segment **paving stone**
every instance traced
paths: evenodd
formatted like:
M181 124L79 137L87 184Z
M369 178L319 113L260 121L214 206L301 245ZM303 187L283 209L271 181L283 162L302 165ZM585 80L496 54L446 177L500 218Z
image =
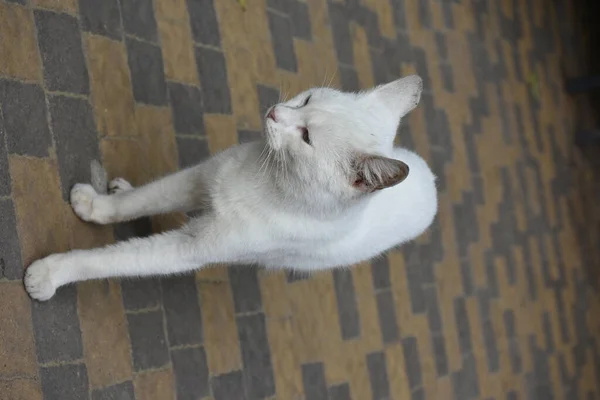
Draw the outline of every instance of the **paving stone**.
M262 311L262 302L259 283L258 280L258 272L255 266L241 266L239 267L230 267L228 271L229 279L231 286L234 301L235 311L237 313L247 313Z
M438 296L437 289L435 286L429 286L424 289L427 306L427 313L429 329L434 333L438 333L443 334L443 327Z
M64 365L44 367L40 368L40 373L43 391L45 399L78 400L85 398L89 398L87 374L85 364L67 364Z
M129 34L151 42L158 42L158 31L157 24L153 9L153 0L120 0L121 17L122 17L124 31Z
M177 397L178 400L193 400L207 396L209 393L209 374L208 367L206 363L206 355L203 347L195 347L191 348L184 348L175 350L171 350L171 356L175 378Z
M261 120L264 119L265 115L270 107L275 105L279 103L280 99L280 91L276 89L266 86L259 84L257 86L257 91L259 103L259 112Z
M198 74L201 82L202 96L204 103L204 111L208 113L213 113L230 114L232 111L231 98L227 76L227 69L224 55L219 51L202 47L196 47L196 58L198 70Z
M42 59L45 83L48 90L84 94L89 94L89 78L82 47L81 34L79 28L79 23L77 19L67 14L36 10L35 15L39 48Z
M431 338L432 348L434 354L436 370L438 377L442 377L447 375L449 371L449 363L446 348L445 339L443 335L436 334L432 334Z
M4 327L0 332L0 341L3 345L0 349L0 376L10 379L17 377L32 376L37 374L37 367L31 318L30 301L20 282L2 282L0 286L0 301L3 305L0 309L0 324Z
M292 24L293 36L301 39L308 40L312 40L312 36L311 23L308 5L304 2L292 0L288 3L291 9L289 14Z
M129 38L126 41L127 53L133 88L133 94L136 101L146 104L159 106L167 104L167 90L165 81L162 54L159 46Z
M360 88L359 79L358 81L358 76L355 69L344 65L340 65L338 70L340 75L340 79L341 85L343 90L349 92L358 92Z
M298 70L296 55L294 50L293 35L293 30L292 23L289 18L278 13L268 11L269 28L271 32L271 36L273 44L273 49L278 69L279 68L294 72Z
M195 279L195 275L184 275L184 276L161 279L163 304L166 320L168 338L170 346L192 345L201 344L203 339L202 330L202 319Z
M264 398L275 394L274 372L271 362L271 356L268 341L264 314L255 314L253 315L237 317L237 324L244 371L244 380L248 398Z
M91 396L91 400L134 400L135 398L134 389L132 381L128 381L104 388L100 389L96 389L92 391Z
M49 100L52 129L55 140L64 200L68 201L70 197L70 191L75 183L91 182L90 169L91 160L100 160L100 155L97 142L97 136L92 109L88 101L62 96L51 96Z
M477 372L477 367L474 355L470 354L463 358L463 367L460 371L452 373L451 377L451 381L455 400L464 399L477 398L479 395L479 386Z
M2 108L3 126L3 131L6 136L7 149L9 153L41 157L47 156L51 141L50 134L47 123L47 109L43 90L37 85L4 80L0 80L0 104Z
M42 400L43 398L42 390L40 381L38 380L23 378L25 379L19 379L5 380L0 382L0 391L6 399L17 400Z
M461 297L456 297L454 301L455 322L457 329L457 333L459 344L460 351L463 355L471 352L472 348L471 331L469 319L467 311L465 299Z
M409 386L412 391L422 385L422 377L421 364L417 342L417 338L411 336L403 339L402 342L404 357L406 368L406 375L408 379Z
M137 375L134 380L135 394L137 399L158 400L175 400L176 393L174 379L172 369L157 371L150 371Z
M132 351L133 364L135 371L162 367L168 363L169 354L166 340L162 310L132 314L128 314L127 318Z
M317 400L327 400L329 399L325 375L324 364L320 362L318 363L305 364L301 366L304 391L306 398Z
M333 39L338 61L348 66L353 66L354 60L354 55L351 38L349 30L349 25L345 10L341 4L333 2L329 4L329 15Z
M390 275L389 268L389 263L387 255L383 255L371 261L372 267L373 285L375 289L385 289L391 287Z
M122 35L121 14L118 0L106 0L101 2L97 2L93 0L79 0L79 9L82 29L87 32L108 37L115 40L120 40Z
M377 307L378 311L380 328L383 342L385 344L396 342L400 338L398 326L396 319L396 310L393 295L391 291L387 290L376 294Z
M160 306L162 302L161 295L160 281L157 279L128 279L121 282L121 288L123 299L123 303L126 310L136 310L148 308L152 308Z
M74 361L83 358L83 349L79 318L77 314L77 292L75 286L66 286L58 291L50 302L32 302L32 316L38 359L40 363L67 361ZM85 379L87 386L87 371Z
M246 143L261 140L263 137L262 133L257 131L249 130L245 130L241 129L243 130L238 130L238 139L239 143Z
M348 383L341 383L343 384L334 385L329 388L329 400L351 400L351 394L350 387Z
M233 399L246 400L247 398L244 387L243 375L242 371L234 371L229 373L216 376L211 378L211 385L213 396L215 400L228 400Z
M202 98L200 90L195 87L174 82L169 82L168 86L169 90L169 94L173 116L173 120L176 133L185 134L198 134L203 135L205 132L203 114Z
M375 400L384 400L390 398L390 389L386 364L385 353L381 352L367 354L366 359L367 368L369 375L372 397Z
M192 34L195 42L216 47L220 47L220 39L219 28L213 0L187 0L188 12L189 12Z
M9 199L0 199L0 225L4 227L0 232L0 278L6 278L12 280L18 280L23 278L23 269L21 256L20 243L17 231L15 212L13 202Z
M36 42L35 31L35 27L31 12L27 8L4 4L0 4L0 37L4 38L0 42L0 52L3 56L0 60L0 75L4 75L20 79L35 81L40 81L41 77L41 64Z
M358 310L356 295L351 271L344 269L337 269L333 271L334 285L337 303L337 307L339 315L339 322L341 330L342 339L347 340L360 337L360 318Z
M202 138L177 137L176 140L178 152L179 164L181 169L195 165L209 158L210 154L207 141Z

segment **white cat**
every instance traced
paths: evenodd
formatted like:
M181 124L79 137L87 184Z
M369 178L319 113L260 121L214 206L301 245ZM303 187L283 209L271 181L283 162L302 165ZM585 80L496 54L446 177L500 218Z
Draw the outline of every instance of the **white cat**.
M114 194L100 195L88 184L76 184L71 193L71 204L76 214L85 221L107 224L173 211L205 210L202 215L191 220L181 229L144 238L137 238L98 249L73 251L51 255L33 263L26 271L25 287L33 299L49 300L59 286L78 281L112 277L165 275L195 270L212 263L257 264L272 268L289 268L302 271L319 270L354 264L372 258L393 247L417 237L429 227L437 213L437 197L434 176L423 159L410 151L392 146L400 119L418 104L423 82L418 76L410 76L360 93L346 93L328 88L314 88L270 109L265 118L265 140L241 145L228 149L198 165L137 188L122 179L113 180L109 185Z

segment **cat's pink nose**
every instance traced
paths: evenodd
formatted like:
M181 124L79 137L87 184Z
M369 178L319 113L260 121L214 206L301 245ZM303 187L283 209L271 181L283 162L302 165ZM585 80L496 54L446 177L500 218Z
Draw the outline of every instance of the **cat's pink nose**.
M267 118L269 118L276 122L277 122L276 117L275 111L275 107L272 107L268 113L267 116Z

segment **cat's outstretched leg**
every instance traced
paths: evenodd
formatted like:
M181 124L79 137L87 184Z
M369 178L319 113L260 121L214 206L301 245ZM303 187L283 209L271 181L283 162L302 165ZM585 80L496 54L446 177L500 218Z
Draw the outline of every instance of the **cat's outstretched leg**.
M206 187L202 174L201 165L189 169L183 170L137 188L133 188L128 182L121 178L114 179L109 184L110 195L98 194L90 184L76 184L71 191L71 204L75 213L83 220L100 224L107 224L125 221L147 216L176 211L187 211L202 207L206 197Z
M225 232L219 230L209 218L197 222L206 230L191 229L187 226L178 230L143 238L137 238L100 248L89 250L78 250L52 255L34 262L26 271L24 281L26 289L32 298L43 301L51 298L59 287L73 282L114 277L129 277L166 275L191 271L209 263L233 261L235 256L235 240Z

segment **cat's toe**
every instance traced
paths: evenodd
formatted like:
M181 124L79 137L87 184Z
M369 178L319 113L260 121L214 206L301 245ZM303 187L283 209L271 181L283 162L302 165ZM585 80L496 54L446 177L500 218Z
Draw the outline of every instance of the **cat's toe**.
M133 189L133 187L128 181L123 178L118 177L110 181L108 185L109 193L114 194L114 193L118 193L123 191L127 191Z
M71 191L70 197L71 205L76 215L86 221L92 221L92 216L94 205L94 199L98 197L98 194L92 186L88 184L75 184Z
M56 293L56 288L51 280L50 267L48 262L46 259L42 259L35 262L28 267L25 273L24 283L27 291L31 298L40 301L45 301L51 298Z

